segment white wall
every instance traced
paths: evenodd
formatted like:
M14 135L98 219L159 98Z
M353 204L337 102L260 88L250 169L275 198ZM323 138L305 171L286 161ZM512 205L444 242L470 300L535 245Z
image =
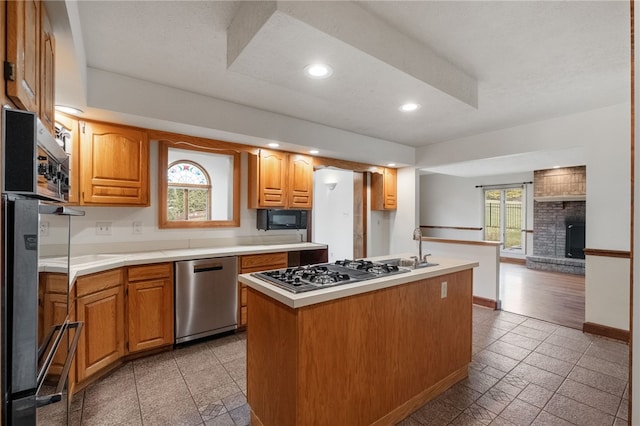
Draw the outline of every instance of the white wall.
M632 224L633 222L633 246L631 247L633 263L631 267L633 271L633 290L632 340L632 358L630 362L632 374L630 387L635 390L631 393L632 408L629 418L629 424L640 424L640 392L636 391L640 388L640 341L640 285L640 256L636 256L635 253L640 253L640 149L637 149L640 145L640 117L638 113L640 109L640 69L637 65L634 69L635 93L635 102L634 107L635 113L633 125L635 137L634 143L635 147L634 155L631 159L634 165L635 174L633 178L635 183L633 190L634 198ZM640 38L636 27L634 35L634 48L635 58L640 58ZM640 22L640 8L635 5L633 18L635 22Z
M630 103L624 103L594 110L468 137L423 147L417 150L418 164L422 166L436 165L536 151L576 147L582 147L586 155L587 163L586 248L626 251L630 249L630 176L629 141ZM620 324L628 323L629 313L629 289L622 285L611 289L607 280L600 280L600 274L587 274L585 279L586 301L585 321L618 328ZM612 262L610 273L616 277L630 273L622 264ZM612 297L604 299L598 297L604 291L613 292ZM592 256L586 256L587 269L591 260Z
M413 231L419 225L418 220L420 200L420 194L418 190L418 182L419 176L416 169L412 167L406 167L397 169L397 208L391 222L389 253L391 254L395 253L414 252L417 254L417 242L413 240Z
M484 211L484 196L482 188L476 188L476 185L495 185L528 182L533 181L533 170L531 172L468 178L439 174L424 174L420 176L420 224L429 226L474 227L483 228ZM445 229L422 230L428 236L451 239L479 241L484 239L484 231ZM533 229L533 185L525 185L526 199L526 223L523 229ZM526 251L524 255L504 254L511 257L522 257L532 253L533 239L529 234L524 234L526 239Z
M328 259L330 263L340 259L352 259L354 252L353 246L354 218L353 212L354 198L354 180L352 171L326 168L314 171L314 188L312 241L327 244L328 248ZM337 186L332 190L326 186L327 182L335 182Z

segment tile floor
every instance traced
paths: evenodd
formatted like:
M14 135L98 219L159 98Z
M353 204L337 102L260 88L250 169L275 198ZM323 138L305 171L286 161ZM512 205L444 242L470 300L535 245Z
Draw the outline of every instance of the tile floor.
M506 312L490 310L474 306L473 358L468 377L403 420L398 426L446 425L626 425L628 400L628 346L619 342L585 334L580 331ZM71 416L71 425L249 425L249 409L246 403L246 337L243 332L127 363L73 398Z

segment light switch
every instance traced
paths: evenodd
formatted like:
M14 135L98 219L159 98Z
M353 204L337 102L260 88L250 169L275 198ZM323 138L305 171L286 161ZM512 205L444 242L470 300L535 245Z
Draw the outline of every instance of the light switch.
M444 281L442 282L441 283L441 298L446 298L447 296L447 283L448 282Z

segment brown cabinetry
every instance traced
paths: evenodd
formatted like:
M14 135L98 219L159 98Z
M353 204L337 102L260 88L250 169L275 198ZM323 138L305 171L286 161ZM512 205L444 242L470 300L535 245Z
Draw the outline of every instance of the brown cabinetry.
M277 253L272 253L248 255L239 257L238 268L240 274L256 272L275 269L282 269L288 266L288 252L279 252ZM238 328L247 326L247 289L245 284L238 283L239 299Z
M40 273L39 278L39 298L42 305L42 318L39 318L39 328L38 335L42 340L54 326L65 323L64 322L67 317L68 299L67 295L68 291L68 283L66 274L49 273ZM67 351L65 347L60 347L53 360L50 368L49 373L53 375L59 375L62 371L67 355ZM39 340L38 345L43 343Z
M285 208L308 209L312 208L313 178L313 165L312 158L304 155L260 149L258 154L249 154L249 179L248 208Z
M46 10L43 6L41 10L42 16L42 30L40 33L40 65L39 116L44 125L53 135L55 132L54 125L55 73L55 65L54 61L55 49L55 42L52 27Z
M131 353L173 344L174 339L173 326L174 311L173 296L173 263L168 263L130 267L127 268L127 282L128 352Z
M397 173L396 169L384 168L382 173L371 173L371 210L396 210L397 206Z
M85 322L76 352L77 366L77 381L81 382L121 359L125 355L124 334L124 289L121 269L117 269L81 277L76 280L76 320Z
M7 95L19 108L38 113L40 96L40 57L41 26L42 20L41 13L42 3L38 0L26 0L22 1L7 1L7 49L6 53L7 63L5 67L5 78Z
M90 205L94 204L101 205L149 206L149 145L146 132L136 128L87 121L80 123L81 129L81 139L80 156L81 160L80 181L80 198L81 204Z

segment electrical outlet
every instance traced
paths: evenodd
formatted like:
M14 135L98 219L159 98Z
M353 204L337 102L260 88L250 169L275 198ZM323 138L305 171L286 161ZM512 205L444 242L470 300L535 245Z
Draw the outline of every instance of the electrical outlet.
M96 222L96 235L111 235L111 229L112 223L110 222Z
M448 282L444 281L442 282L441 283L441 298L446 298L447 296L447 283Z
M49 234L49 222L40 222L39 228L39 232L40 236L48 236Z
M133 224L133 234L142 234L142 222L138 221L134 221Z

